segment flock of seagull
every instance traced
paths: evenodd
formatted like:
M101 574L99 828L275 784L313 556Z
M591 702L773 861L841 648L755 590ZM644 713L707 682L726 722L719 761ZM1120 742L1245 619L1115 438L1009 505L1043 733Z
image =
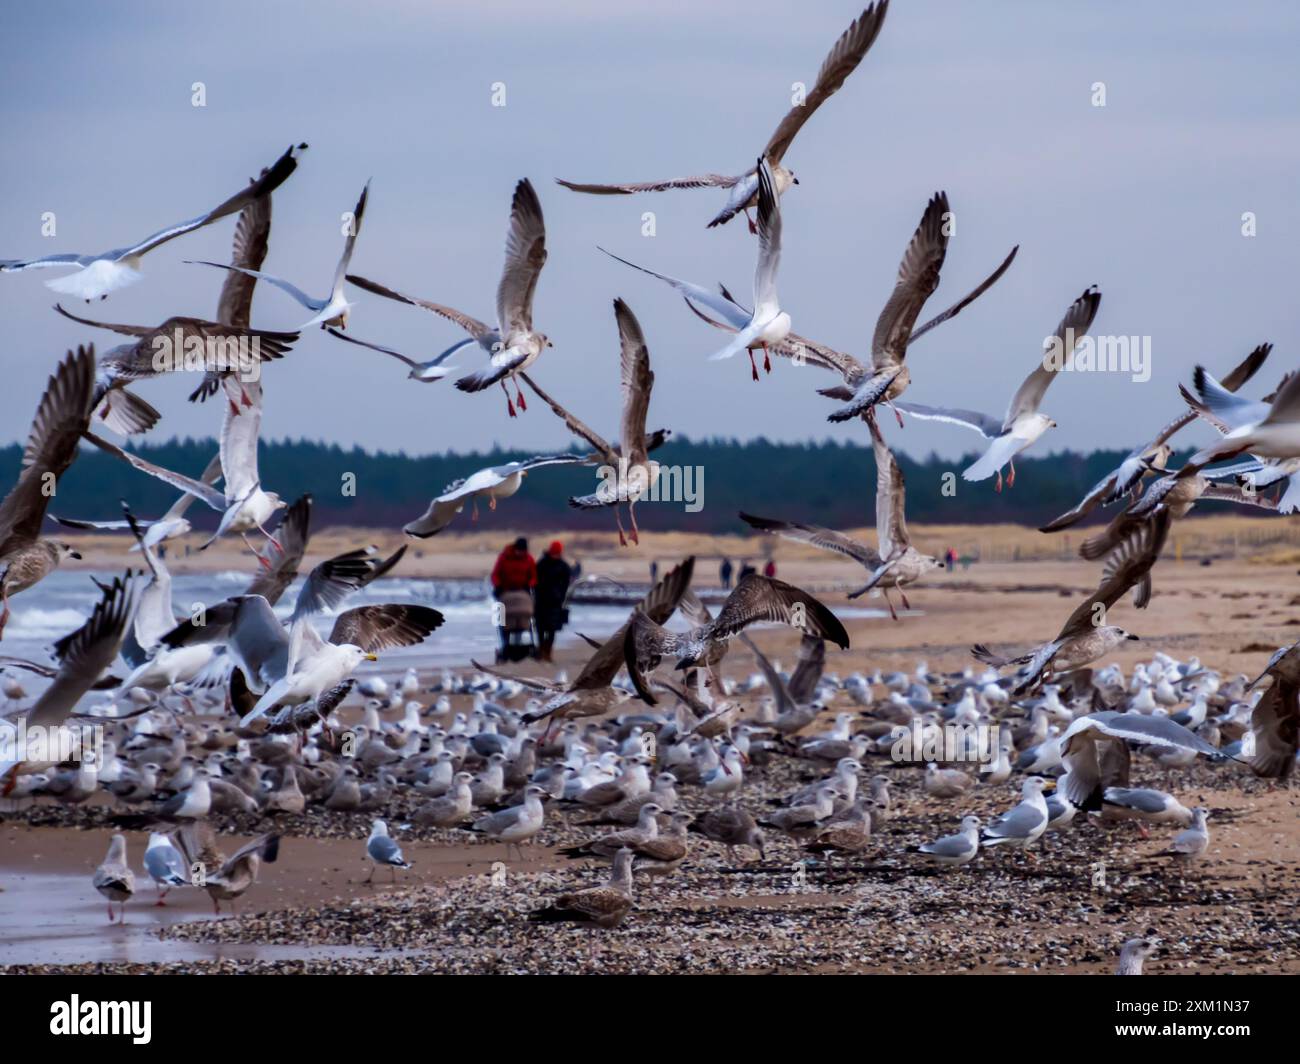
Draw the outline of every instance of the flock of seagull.
M987 824L967 814L955 833L918 847L918 860L961 867L987 848L1028 847L1081 812L1181 827L1169 853L1190 861L1207 848L1206 814L1163 792L1130 786L1130 755L1137 750L1168 766L1246 763L1259 776L1282 780L1294 771L1300 727L1300 645L1282 648L1254 682L1158 654L1126 678L1117 666L1092 667L1135 634L1106 622L1106 612L1129 593L1144 608L1170 525L1204 498L1291 512L1300 496L1300 380L1291 374L1261 400L1242 396L1272 350L1260 345L1220 380L1198 366L1182 413L1042 531L1067 529L1104 504L1121 507L1109 526L1083 543L1082 556L1105 563L1101 580L1051 639L1008 657L976 644L977 664L955 674L827 674L827 642L848 649L847 630L827 605L799 587L757 574L745 575L714 616L692 589L693 558L667 571L574 678L520 677L483 666L424 685L411 669L399 685L352 675L384 650L421 644L443 624L438 610L404 601L341 609L349 597L402 562L363 545L315 565L286 610L275 608L298 578L310 538L311 496L289 501L264 487L256 464L265 374L310 327L402 362L410 380L433 384L460 371L447 361L458 354L481 361L454 381L467 394L500 385L512 418L528 410L525 385L567 425L581 449L483 469L449 485L403 530L412 537L436 536L469 507L511 497L531 472L550 465L618 466L626 475L571 505L614 508L621 543L638 541L635 507L655 486L666 429L646 430L654 378L644 331L626 300L614 300L623 406L617 438L605 438L544 391L529 375L552 342L534 326L533 296L548 253L541 201L527 178L515 186L492 322L349 272L369 196L368 182L354 206L328 294L319 297L265 271L273 196L297 168L306 144L297 144L219 207L111 252L0 261L0 272L69 267L49 288L89 302L142 280L142 256L181 235L238 213L230 263L195 263L224 271L215 321L173 316L154 326L99 322L55 308L72 321L129 338L103 354L81 345L57 366L37 409L16 484L0 506L0 634L14 597L78 554L73 543L42 535L52 491L86 441L181 493L161 517L53 518L70 528L127 530L143 566L99 586L90 619L55 644L50 665L6 656L0 664L52 680L26 709L12 670L4 681L10 719L71 734L92 723L108 734L101 753L69 763L22 754L0 762L3 795L78 804L104 794L127 809L122 822L152 828L143 868L161 892L198 883L218 906L241 896L280 847L274 830L225 855L207 818L222 813L298 814L311 807L376 814L364 852L373 867L408 868L384 812L394 793L418 794L417 825L470 831L513 848L536 837L553 810L579 809L616 828L564 853L612 863L609 883L565 893L534 917L613 927L633 909L633 877L669 875L689 857L693 835L763 853L766 832L789 836L816 861L865 852L885 828L891 804L888 773L859 784L868 757L887 757L905 732L985 723L999 733L998 759L978 785L996 787L1022 771L1021 801ZM613 195L708 187L728 190L712 228L744 213L758 245L751 302L612 257L675 288L694 315L729 335L712 359L748 354L754 381L776 356L838 374L829 421L866 423L877 463L876 547L823 527L742 512L751 528L853 558L867 573L859 594L899 595L942 564L913 547L906 526L904 477L883 435L878 414L955 422L981 434L988 446L963 477L1015 485L1015 458L1056 424L1040 405L1095 321L1102 295L1090 286L1069 307L1003 416L903 400L913 378L905 357L912 342L980 298L1014 262L1016 248L970 293L918 327L938 283L951 230L947 194L929 199L873 332L867 361L796 334L777 294L784 194L800 182L782 162L801 126L848 78L880 35L890 0L870 4L833 45L810 92L788 112L749 170L642 184L559 184L578 193ZM91 430L96 420L123 437L152 430L161 415L133 389L183 365L155 357L164 341L197 353L204 375L190 400L223 399L219 450L198 479L157 466ZM221 515L213 536L240 535L254 559L246 588L193 614L176 611L162 545L193 530L184 514L196 499ZM424 360L350 336L349 286L447 319L467 337ZM741 800L747 772L779 756L825 767L827 775L757 813ZM251 327L251 302L259 281L281 290L313 315L293 332ZM787 676L745 634L756 623L786 624L802 632L798 666ZM120 833L93 881L113 912L136 888ZM958 799L978 783L960 764L929 764L923 788L935 801ZM1168 470L1173 434L1200 419L1222 434L1178 470ZM723 669L738 640L759 671L740 684ZM687 814L677 788L699 788L708 808ZM352 727L337 714L354 691L366 698ZM1121 966L1140 969L1146 941L1133 940ZM452 714L450 695L473 695L473 711ZM744 716L738 695L763 692L756 711ZM232 345L252 353L235 365L221 355ZM103 704L80 708L90 691L104 692ZM328 638L316 626L335 612ZM833 709L835 725L812 730Z

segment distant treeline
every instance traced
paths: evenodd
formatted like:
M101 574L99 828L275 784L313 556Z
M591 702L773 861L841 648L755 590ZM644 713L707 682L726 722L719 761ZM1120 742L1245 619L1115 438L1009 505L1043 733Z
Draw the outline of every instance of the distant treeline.
M660 462L682 470L678 485L698 502L681 499L641 503L637 522L646 529L715 532L742 531L737 510L846 528L873 525L876 473L871 447L855 443L774 443L762 438L746 442L720 439L697 441L679 437L654 452ZM314 496L317 528L340 524L395 528L417 516L446 485L481 468L531 456L530 452L506 451L414 457L304 441L263 442L259 465L264 486L291 498L308 491ZM913 523L1016 523L1036 526L1067 509L1123 457L1120 451L1097 451L1087 455L1068 452L1017 461L1017 486L995 494L992 481L970 484L959 475L975 456L954 461L932 456L921 462L898 454L907 483L907 517ZM62 516L109 519L120 516L120 500L126 499L139 514L154 518L174 501L175 491L86 444L59 486L49 511ZM567 505L568 496L594 492L598 474L592 466L558 466L536 470L492 522L522 528L604 529L614 523L608 511L576 511ZM216 450L216 441L187 439L139 446L136 451L154 463L198 477ZM20 467L21 447L0 448L0 478L7 491ZM198 527L214 528L216 513L197 503L188 514ZM452 529L469 528L466 514Z

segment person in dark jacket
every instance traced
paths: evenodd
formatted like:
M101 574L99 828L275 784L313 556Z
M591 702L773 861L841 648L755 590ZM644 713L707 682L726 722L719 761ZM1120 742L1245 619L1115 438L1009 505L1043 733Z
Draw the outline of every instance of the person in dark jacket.
M724 589L730 589L733 571L733 567L730 559L724 557L719 568L719 574L720 586Z
M543 661L551 661L553 644L556 634L567 622L566 598L572 575L570 567L562 556L562 542L553 541L536 566L535 619L539 642L537 657Z

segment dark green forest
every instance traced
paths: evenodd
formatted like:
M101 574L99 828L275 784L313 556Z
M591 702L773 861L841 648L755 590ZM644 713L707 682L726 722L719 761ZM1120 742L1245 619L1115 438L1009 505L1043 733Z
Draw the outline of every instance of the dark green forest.
M702 508L688 513L682 501L644 502L637 507L638 523L645 529L725 532L745 529L735 514L740 510L842 528L874 524L875 464L869 446L832 442L798 444L716 439L697 441L681 438L670 441L654 453L661 463L690 471L692 491L702 482ZM306 491L314 495L317 528L338 524L395 528L417 516L447 484L480 468L530 456L528 452L510 451L413 457L398 453L375 453L306 441L263 442L259 463L264 487L291 498ZM1091 485L1123 457L1120 451L1099 451L1086 455L1068 452L1017 461L1017 487L995 494L992 483L967 484L959 473L974 457L953 461L932 456L920 462L898 453L906 479L908 519L915 523L1018 523L1036 526L1073 505ZM138 514L154 518L175 500L175 491L86 444L80 456L60 482L50 512L78 518L120 517L120 500L126 499ZM512 528L605 528L613 523L608 512L571 510L567 497L596 490L596 470L585 466L543 468L530 475L517 495L501 504ZM162 466L197 477L217 448L214 440L187 439L138 446L137 453ZM5 491L20 468L21 447L13 445L0 450ZM217 515L199 503L187 515L201 528L215 527ZM955 494L943 495L947 473L954 474ZM355 495L345 495L346 473L355 476Z

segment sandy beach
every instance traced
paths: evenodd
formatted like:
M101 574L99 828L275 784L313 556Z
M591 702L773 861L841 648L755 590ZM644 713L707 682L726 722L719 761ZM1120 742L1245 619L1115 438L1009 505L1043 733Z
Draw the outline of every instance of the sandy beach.
M888 773L899 805L874 847L842 868L797 874L798 846L778 836L763 861L731 862L713 842L697 841L698 855L668 880L643 883L632 919L605 935L524 923L526 913L563 888L604 879L604 866L564 860L555 850L606 829L582 826L583 812L555 811L521 862L465 833L415 827L407 820L416 803L402 794L384 811L414 868L366 885L362 854L371 816L312 808L299 817L216 817L221 829L241 839L272 828L285 833L280 856L241 902L239 915L214 918L205 893L179 889L158 909L147 886L127 908L126 926L109 928L88 876L102 856L112 808L102 799L71 809L41 799L6 813L0 831L0 961L16 970L225 970L567 971L595 963L610 971L1088 972L1109 970L1120 941L1151 926L1180 945L1149 960L1148 970L1174 972L1300 972L1300 932L1291 903L1300 875L1300 791L1259 782L1232 764L1174 771L1135 757L1134 784L1167 788L1211 810L1214 841L1205 861L1174 876L1155 855L1168 841L1160 828L1143 840L1131 824L1102 826L1083 817L1047 842L1040 857L990 851L968 868L935 872L905 850L953 829L965 811L987 816L1013 802L1019 777L999 787L982 785L946 808L921 793L920 769L873 757L866 770ZM829 654L827 671L966 668L972 640L1011 650L1048 637L1094 584L1094 565L1059 558L981 563L936 574L910 591L910 615L849 620L852 649ZM1117 605L1113 619L1142 637L1111 658L1128 669L1159 651L1233 674L1253 673L1300 627L1300 598L1276 592L1294 581L1296 561L1268 546L1231 551L1231 528L1214 536L1188 522L1191 531L1216 546L1204 556L1162 561L1149 609ZM596 537L565 541L591 572L635 583L651 557L663 566L686 550L699 552L702 586L710 583L709 556L760 557L766 540L713 541L677 535L623 551ZM855 565L783 544L774 549L780 576L816 589L834 609L859 576ZM438 541L402 568L405 575L473 577L503 535L485 532ZM747 774L743 801L755 808L822 772L811 762L780 758ZM787 629L762 628L753 635L777 662L792 662L797 637ZM337 530L312 541L314 555L361 541L390 545L372 532ZM1009 543L982 529L917 530L918 540L966 542L982 535L1004 552ZM573 645L557 652L557 666L574 675L587 655ZM754 669L749 655L735 648L728 673L741 680ZM240 560L225 547L195 565L231 568ZM405 665L395 656L375 668L392 679ZM512 668L521 675L547 674L547 667L528 661ZM697 789L686 788L686 808L705 808ZM133 832L129 851L138 863L145 836ZM452 713L469 708L471 696L455 694ZM343 717L356 720L355 698Z

